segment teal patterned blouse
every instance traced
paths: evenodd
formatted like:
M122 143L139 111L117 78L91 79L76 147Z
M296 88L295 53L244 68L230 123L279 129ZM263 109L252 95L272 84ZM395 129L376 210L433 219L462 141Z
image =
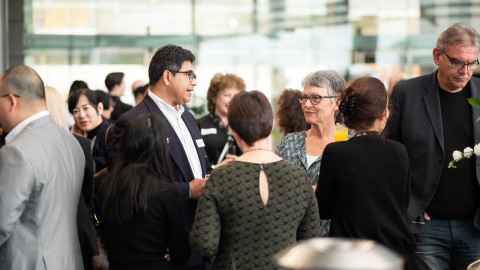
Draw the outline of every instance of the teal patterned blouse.
M319 157L308 168L305 146L305 140L306 134L305 130L300 132L295 132L287 134L283 137L280 144L278 145L277 150L278 154L284 159L295 165L302 167L304 169L311 184L316 186L318 179L321 163L321 156Z

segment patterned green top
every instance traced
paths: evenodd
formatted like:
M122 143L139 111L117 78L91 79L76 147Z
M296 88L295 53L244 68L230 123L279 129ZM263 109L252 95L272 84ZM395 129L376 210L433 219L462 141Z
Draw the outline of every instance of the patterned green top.
M199 200L191 237L193 247L198 249L211 260L214 269L258 270L265 269L275 269L271 259L275 253L299 240L320 236L320 228L318 206L311 185L306 180L305 173L301 168L291 165L286 161L282 160L264 165L259 164L236 161L214 170L205 187L205 193ZM269 198L266 207L262 202L259 191L259 176L262 166L268 180Z

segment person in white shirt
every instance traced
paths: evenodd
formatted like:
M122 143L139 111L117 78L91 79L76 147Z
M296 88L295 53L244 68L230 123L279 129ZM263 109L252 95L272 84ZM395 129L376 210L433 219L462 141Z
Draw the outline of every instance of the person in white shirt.
M133 119L144 113L158 114L166 127L167 136L164 140L170 159L175 170L176 182L180 191L189 201L189 209L186 209L189 225L193 223L196 206L196 199L202 195L206 181L205 177L208 166L207 156L204 143L194 117L184 106L191 99L196 83L196 77L193 65L195 58L191 51L175 45L168 45L157 50L151 60L149 67L149 81L150 89L142 102L122 116ZM199 255L193 254L191 259L186 269L204 269L202 261ZM113 160L115 155L116 147L122 147L115 145L115 128L113 128L110 137Z

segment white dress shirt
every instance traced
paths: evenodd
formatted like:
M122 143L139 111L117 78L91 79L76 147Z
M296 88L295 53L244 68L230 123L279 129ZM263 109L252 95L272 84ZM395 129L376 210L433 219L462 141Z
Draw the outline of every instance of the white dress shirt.
M181 116L185 110L183 106L179 106L176 108L170 105L163 100L152 92L148 90L148 94L160 110L165 116L170 124L173 128L182 145L185 152L192 171L195 179L203 178L202 169L199 157L192 137L186 125Z
M35 114L25 119L19 123L9 132L5 138L5 144L7 144L14 140L28 124L41 118L49 115L49 112L45 110Z

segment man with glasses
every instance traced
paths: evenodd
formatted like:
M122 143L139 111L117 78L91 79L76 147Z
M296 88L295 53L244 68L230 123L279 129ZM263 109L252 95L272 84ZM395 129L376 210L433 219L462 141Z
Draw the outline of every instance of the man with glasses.
M179 189L185 198L189 200L189 209L186 209L190 224L193 223L193 217L195 212L196 202L203 192L203 188L206 182L205 176L208 168L205 146L193 115L183 106L190 101L196 84L196 77L193 67L195 57L189 50L173 45L168 45L159 49L152 58L149 67L149 90L142 102L122 116L133 119L140 114L149 113L155 113L161 116L169 133L165 141L175 172ZM191 259L186 269L203 269L202 260L198 254L193 254ZM115 132L113 127L113 137Z
M6 143L0 150L0 269L7 270L51 269L56 270L70 269L77 270L84 269L77 232L77 209L84 174L85 158L81 147L75 138L66 130L55 124L48 114L45 102L45 90L43 82L37 73L28 66L21 65L8 69L0 80L0 127L8 134L5 138Z
M469 263L480 257L480 187L480 162L473 159L465 159L454 169L449 169L448 165L453 151L464 148L480 141L480 109L469 105L467 98L480 98L480 79L471 76L478 65L478 58L480 37L476 30L466 25L454 24L441 33L433 50L433 59L438 68L431 74L399 82L394 88L391 100L393 108L385 133L388 137L404 144L409 152L412 180L411 200L409 208L409 214L415 229L417 243L416 248L417 255L432 269L438 270L449 269L465 269Z

